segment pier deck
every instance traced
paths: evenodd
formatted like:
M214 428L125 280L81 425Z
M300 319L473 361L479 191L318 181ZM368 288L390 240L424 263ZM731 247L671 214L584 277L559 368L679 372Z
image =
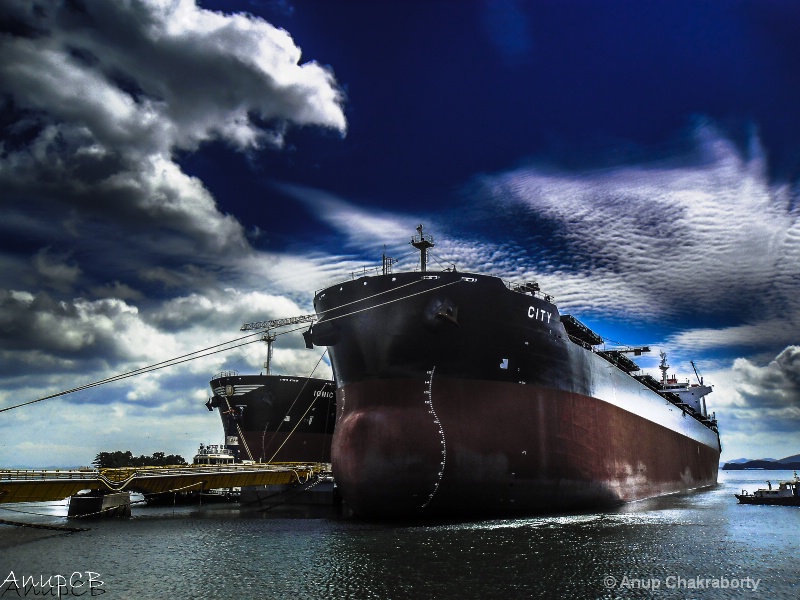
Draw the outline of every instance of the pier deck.
M98 469L56 470L0 470L0 503L35 502L60 500L74 495L86 489L114 492L123 491L133 491L145 494L251 486L302 483L321 473L329 470L329 465L322 463L254 463L250 464L209 465L190 465L159 467L137 467Z

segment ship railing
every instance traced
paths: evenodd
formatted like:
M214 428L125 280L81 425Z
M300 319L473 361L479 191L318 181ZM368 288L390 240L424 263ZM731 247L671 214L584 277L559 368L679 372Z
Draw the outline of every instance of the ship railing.
M502 279L502 277L495 275L490 275L501 280L506 287L510 290L519 293L543 299L547 302L552 303L554 298L551 295L541 292L538 282L533 281L520 283Z
M377 266L369 267L365 266L360 269L349 273L348 277L345 281L351 281L362 277L382 274L383 270L383 266Z
M534 281L524 282L521 283L504 279L500 275L493 273L486 274L478 273L487 277L492 277L498 279L511 291L542 299L547 302L551 303L555 302L553 296L542 292L539 287L538 283ZM338 281L326 287L331 287L369 276L380 275L384 273L384 266L364 266L357 270L350 272L346 278ZM455 271L455 265L442 269L441 272L451 272ZM315 290L315 295L322 291L325 287ZM411 272L421 272L418 267ZM427 273L435 273L436 271L428 269Z
M574 336L567 334L569 339L574 343L592 352L595 352L595 348L586 342Z
M384 266L365 266L357 270L348 273L347 277L330 284L323 288L315 289L315 296L325 289L356 280L364 277L380 275L384 274ZM455 271L453 266L441 270L440 272L451 272ZM423 273L418 266L409 272L414 273ZM424 273L436 273L437 271L430 269Z
M379 275L383 274L383 266L364 266L357 270L349 273L347 275L344 279L339 279L327 286L315 290L315 296L328 287L332 287L362 278L363 277Z
M88 469L52 470L16 469L8 469L0 470L0 480L41 480L64 479L90 479L97 476L99 470L86 468Z
M229 377L234 377L239 375L238 371L233 370L230 370L226 371L222 371L213 376L212 379L213 380Z
M410 244L414 244L429 243L432 247L434 244L434 240L431 234L420 233L416 235L412 236Z

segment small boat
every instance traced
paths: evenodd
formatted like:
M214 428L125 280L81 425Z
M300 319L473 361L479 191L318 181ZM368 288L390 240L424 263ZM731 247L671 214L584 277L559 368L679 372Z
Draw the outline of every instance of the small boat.
M144 502L149 506L180 505L186 505L210 503L218 503L239 502L241 491L239 487L213 489L198 489L189 485L191 489L181 488L172 491L157 493L149 493L144 495ZM229 447L219 444L206 444L200 443L199 449L193 458L193 466L197 467L214 466L219 467L229 465L248 463L253 461L237 461L234 450Z
M205 445L201 443L198 451L193 460L193 464L198 465L216 465L233 464L236 462L234 452L229 448L225 446L213 444Z
M768 489L759 489L752 493L742 490L742 494L735 494L736 497L740 504L774 505L787 506L800 506L800 480L795 470L793 480L779 482L778 487L774 490L771 482L767 481Z

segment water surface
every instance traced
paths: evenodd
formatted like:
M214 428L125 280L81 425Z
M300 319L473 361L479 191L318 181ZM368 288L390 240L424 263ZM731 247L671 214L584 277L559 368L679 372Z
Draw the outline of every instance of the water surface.
M96 575L95 592L106 600L178 597L249 598L455 599L476 598L748 598L795 599L800 597L798 557L800 552L800 508L737 505L733 492L765 486L767 480L789 479L791 472L732 471L720 473L720 486L712 490L645 500L602 512L464 523L406 525L369 523L332 518L282 518L270 513L241 512L236 505L154 508L134 506L132 519L84 523L91 531L67 534L0 526L0 580L27 575L39 579L59 575L85 585L64 592L90 596L88 581ZM0 518L30 522L75 525L65 519L65 503L6 506L39 514L35 515L0 510ZM25 597L23 590L18 595L4 583L2 598Z

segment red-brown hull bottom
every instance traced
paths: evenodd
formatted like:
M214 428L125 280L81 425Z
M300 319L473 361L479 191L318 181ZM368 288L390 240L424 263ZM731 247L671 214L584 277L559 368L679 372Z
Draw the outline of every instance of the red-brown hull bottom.
M335 479L345 502L357 515L396 518L423 516L530 514L605 507L633 500L714 485L717 481L719 450L603 401L558 390L497 382L437 379L433 383L415 380L371 380L350 384L337 391L337 422L332 443L332 460Z

